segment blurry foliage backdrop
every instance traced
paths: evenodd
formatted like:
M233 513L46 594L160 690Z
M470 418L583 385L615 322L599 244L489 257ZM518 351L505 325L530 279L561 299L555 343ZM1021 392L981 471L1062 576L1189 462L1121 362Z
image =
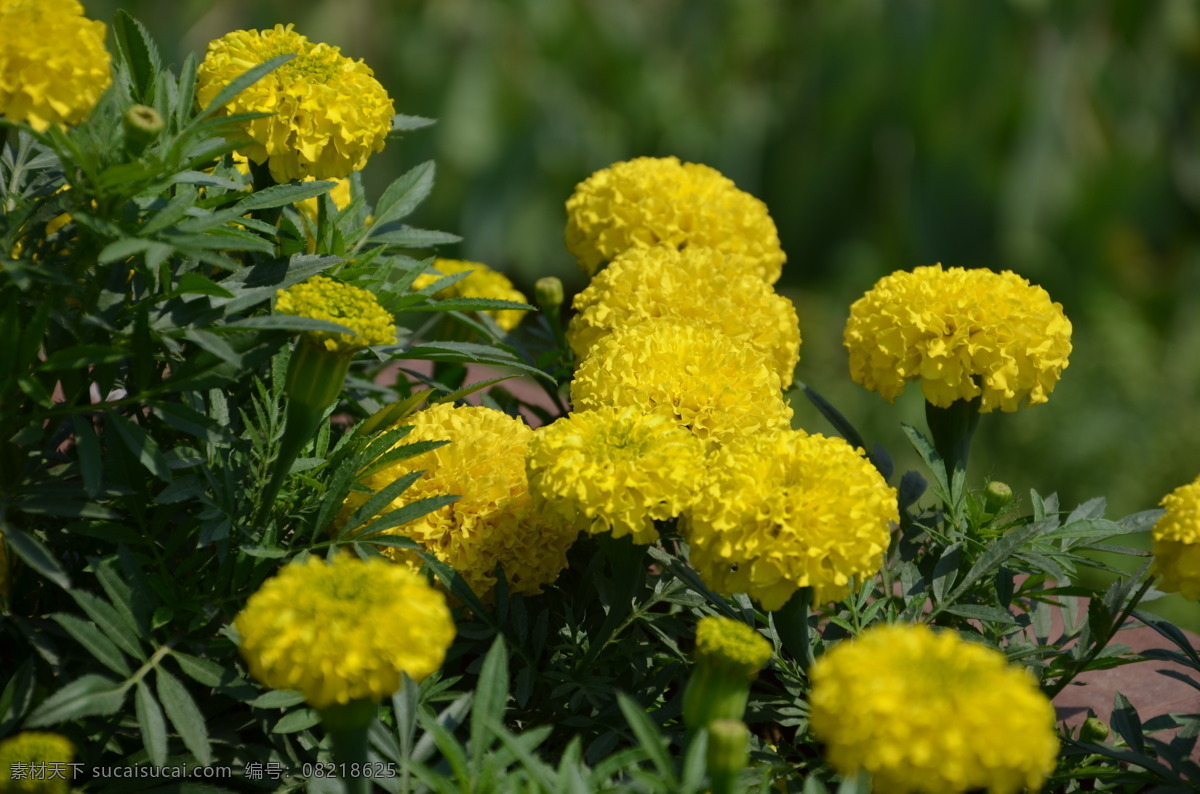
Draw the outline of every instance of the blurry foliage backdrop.
M1031 485L1060 492L1066 505L1106 492L1117 515L1147 507L1200 470L1200 5L1191 0L807 0L176 0L85 0L90 16L108 21L120 5L181 51L163 53L174 62L230 30L294 22L299 31L369 62L403 113L436 117L440 123L390 146L369 170L369 192L429 156L437 160L438 183L417 224L459 232L466 241L446 254L485 262L512 275L526 291L541 275L558 274L574 289L583 283L563 245L564 202L576 183L601 166L639 155L668 155L710 164L767 202L790 259L779 287L797 303L805 341L797 376L831 399L872 438L899 454L907 447L894 421L923 422L919 392L912 386L895 409L850 382L840 336L850 303L888 271L935 263L1014 270L1047 288L1075 324L1075 353L1049 406L984 418L974 474L1006 480L1021 494ZM802 427L830 430L803 400L796 404Z

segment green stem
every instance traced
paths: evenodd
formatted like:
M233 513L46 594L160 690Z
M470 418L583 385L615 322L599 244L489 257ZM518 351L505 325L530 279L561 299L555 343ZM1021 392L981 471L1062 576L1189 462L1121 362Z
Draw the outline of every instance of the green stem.
M803 587L796 591L784 606L772 613L776 631L786 651L799 663L802 670L807 672L814 660L811 643L811 634L808 620L811 610L813 594L812 587Z
M347 704L330 706L319 710L322 723L332 741L334 762L347 794L369 794L372 789L371 778L363 774L368 758L368 732L375 719L378 708L375 702L367 700L358 700Z
M969 401L957 400L946 408L940 408L926 401L926 419L931 432L933 445L945 463L947 475L952 481L956 470L961 470L965 475L973 435L978 425L980 398Z

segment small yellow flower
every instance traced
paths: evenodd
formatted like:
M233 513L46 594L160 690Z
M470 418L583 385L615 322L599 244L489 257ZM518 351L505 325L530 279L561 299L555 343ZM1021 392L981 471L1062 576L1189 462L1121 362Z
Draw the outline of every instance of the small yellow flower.
M903 391L906 381L920 379L926 401L944 409L957 400L969 401L981 395L980 412L1017 410L1026 400L1030 406L1046 402L1068 361L1072 324L1044 290L1008 270L1000 274L984 269L943 268L939 265L891 274L884 278L852 306L844 335L854 381L892 401Z
M614 330L649 319L662 318L691 321L710 326L764 355L786 385L790 384L799 357L800 335L796 311L790 300L774 292L761 278L736 267L737 260L716 250L690 246L682 251L667 247L630 249L619 255L574 299L575 314L566 335L577 357L583 358L599 338Z
M456 570L481 599L491 599L497 565L502 566L510 593L538 594L567 566L566 554L578 533L577 527L539 509L530 494L525 469L526 451L533 431L520 420L490 408L439 404L418 412L405 421L414 427L400 444L428 441L450 441L439 448L399 461L361 480L374 493L410 472L425 471L423 476L385 509L384 513L426 497L458 495L458 501L389 531L411 538ZM419 568L421 558L411 551L388 548L383 553L395 560ZM369 494L352 493L342 512L343 519L369 498Z
M444 276L467 272L471 274L437 292L435 298L486 298L526 303L526 296L516 289L506 276L481 263L448 259L437 259L432 266L439 274L426 273L417 277L412 286L414 290L423 289ZM520 323L526 312L521 310L489 310L482 312L493 318L503 331L510 331Z
M318 275L276 292L276 312L337 323L353 330L353 334L316 331L306 332L306 336L312 341L330 352L349 352L369 346L396 344L396 339L394 318L371 292Z
M283 183L310 176L320 179L343 178L363 168L371 154L382 151L394 112L393 102L367 65L341 55L339 48L324 44L313 44L289 26L278 25L270 31L234 31L211 43L197 75L197 99L201 106L207 106L225 86L249 69L280 55L293 54L297 56L241 92L221 109L223 114L268 113L274 114L243 123L242 132L253 141L240 150L257 164L268 163L275 182Z
M826 744L828 760L841 774L852 775L863 769L871 773L876 791L907 793L947 794L982 789L995 794L1014 794L1026 788L1037 791L1055 767L1059 743L1054 733L1055 711L1026 670L1009 665L1001 652L962 639L954 632L936 633L926 626L894 625L869 628L855 640L842 642L817 660L811 671L810 724L815 735Z
M1151 532L1154 560L1151 573L1163 577L1157 587L1165 592L1178 593L1190 600L1200 600L1200 476L1192 482L1179 487L1166 496L1160 504L1167 511L1156 523Z
M379 700L399 690L403 674L418 682L439 669L456 632L444 595L430 586L420 574L379 559L363 560L343 554L328 564L316 557L289 564L251 596L233 623L242 639L240 650L254 677L271 688L301 691L311 706L318 708L360 700Z
M658 319L615 330L598 341L578 369L570 388L575 411L585 411L607 406L635 406L644 412L666 415L705 442L722 443L768 430L788 428L793 412L782 399L780 378L759 353L713 329L692 323Z
M630 248L665 246L681 249L695 246L712 248L732 256L741 268L772 284L778 280L786 257L780 246L777 230L762 201L738 189L733 182L709 166L681 162L675 157L660 158L642 157L603 168L578 185L567 203L566 245L587 275L593 275L605 264Z
M22 732L0 742L0 790L6 794L65 794L70 790L73 777L72 761L76 750L69 740L58 734L39 732Z
M632 534L634 544L650 544L659 538L654 522L678 516L694 500L694 474L703 467L703 448L699 440L664 415L644 415L637 407L618 408L602 407L595 410L573 413L533 432L529 445L527 467L530 489L547 510L593 534L611 531L614 538Z
M817 601L835 600L847 596L850 577L875 574L890 540L890 523L898 521L897 495L869 461L842 439L789 431L749 435L731 443L712 457L708 477L683 525L690 545L691 561L706 583L721 594L746 593L769 611L781 608L798 588L813 587Z
M77 124L87 116L111 81L110 56L104 45L106 26L101 22L85 18L83 6L76 0L0 0L0 114L11 121L27 123L41 133L53 125L63 126Z
M717 664L725 669L746 679L751 679L766 665L773 653L772 645L752 627L740 621L714 616L706 616L697 623L695 655L698 661Z

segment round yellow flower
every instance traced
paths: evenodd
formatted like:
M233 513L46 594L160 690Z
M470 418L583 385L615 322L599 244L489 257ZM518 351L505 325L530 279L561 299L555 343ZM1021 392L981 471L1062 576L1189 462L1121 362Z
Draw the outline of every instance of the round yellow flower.
M694 499L694 473L703 467L703 448L701 442L665 415L644 415L637 407L603 407L595 410L573 413L535 431L528 445L527 472L531 491L545 509L591 533L611 532L614 538L632 534L634 544L648 544L659 539L654 522L678 516Z
M70 789L74 776L71 764L76 750L69 740L58 734L39 732L22 732L0 742L0 791L13 794L66 794Z
M486 298L526 303L526 296L516 289L506 276L481 263L448 259L437 259L432 266L439 274L426 273L417 277L412 286L414 290L423 289L444 276L467 272L471 274L437 292L436 298ZM489 310L483 312L494 319L501 330L510 331L520 323L526 312L521 310Z
M598 341L578 368L571 386L571 399L576 411L594 410L606 406L635 406L645 412L667 415L702 440L721 443L767 430L788 428L793 411L782 399L780 378L759 353L713 329L691 323L662 320L649 320L632 326L615 330Z
M618 328L655 318L686 320L708 325L764 355L786 385L790 384L799 357L800 335L796 311L790 300L774 292L761 278L736 267L736 259L716 250L690 246L682 251L670 247L632 248L618 255L573 301L577 313L568 326L567 338L577 356L583 358L599 338Z
M403 673L418 682L438 670L455 635L455 627L443 594L430 586L420 574L380 559L362 560L344 553L328 564L316 557L287 565L253 595L233 622L242 639L240 650L253 676L270 688L300 691L314 708L390 696L401 687Z
M1055 765L1059 745L1054 731L1055 711L1026 670L1009 665L1001 652L962 639L953 632L936 633L924 625L894 625L869 628L856 640L844 641L818 659L811 670L810 724L814 734L826 744L829 761L841 774L850 775L864 769L872 774L875 790L906 794L911 791L944 794L984 788L993 794L1014 794L1024 789L1038 790Z
M1157 522L1151 532L1154 560L1151 573L1163 577L1157 586L1165 592L1178 593L1191 600L1200 600L1200 476L1191 483L1181 486L1165 496L1160 505L1167 511Z
M277 292L275 310L281 313L338 323L353 330L353 334L312 331L305 334L314 342L331 352L351 352L368 346L396 344L395 320L371 292L318 275Z
M873 575L880 567L890 539L890 524L899 520L896 493L869 462L843 439L790 431L748 435L716 453L710 463L710 473L683 525L691 550L691 561L706 583L721 594L746 593L767 610L779 610L800 587L813 587L817 601L837 600L848 595L849 577Z
M197 74L197 101L206 107L229 83L249 69L280 55L293 54L297 56L231 99L219 112L229 115L241 113L270 113L274 115L243 122L242 133L253 141L240 150L257 164L268 163L274 181L284 183L310 176L320 179L341 178L363 168L371 154L382 151L394 112L393 102L367 65L341 55L338 47L313 43L287 26L277 25L273 30L232 32L211 43Z
M984 269L943 268L939 265L890 274L852 305L843 340L849 351L851 375L856 382L892 401L903 391L906 381L920 378L925 400L943 409L955 401L982 397L980 411L1015 411L1027 400L1030 406L1046 402L1068 361L1072 327L1058 303L1052 302L1047 292L1008 270L1000 274Z
M740 267L772 284L779 278L786 256L780 247L777 230L762 201L738 189L733 182L709 166L681 162L675 157L659 158L641 157L600 170L578 185L566 204L567 214L566 245L586 273L593 276L599 268L630 248L665 245L678 249L695 246L712 248L737 258Z
M533 431L520 420L490 408L439 404L419 412L405 421L414 427L400 444L424 441L451 441L436 449L402 460L361 480L372 491L378 491L409 472L422 471L426 474L405 491L384 512L430 496L459 495L458 501L390 531L411 538L457 571L480 598L489 599L497 580L495 570L500 564L511 593L537 594L567 566L566 554L578 533L578 528L537 508L529 491L525 468L526 451ZM389 548L383 552L393 559L418 568L421 558L411 551ZM352 492L342 515L363 504L369 495Z
M771 644L751 626L736 620L715 616L706 616L697 623L695 656L699 660L715 664L730 672L734 672L748 679L754 677L766 664L773 652Z
M111 81L110 56L104 45L106 26L101 22L85 18L83 6L75 0L0 0L0 114L11 121L26 123L41 133L52 125L65 126L79 123L87 116Z

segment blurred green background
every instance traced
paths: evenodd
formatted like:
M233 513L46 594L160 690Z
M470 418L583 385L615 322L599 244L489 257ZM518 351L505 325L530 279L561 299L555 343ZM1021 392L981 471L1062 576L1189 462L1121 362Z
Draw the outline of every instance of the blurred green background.
M1051 403L1031 410L985 417L975 446L974 474L1059 494L1065 506L1105 493L1115 515L1153 507L1164 493L1200 474L1200 5L1191 0L836 0L436 0L84 1L90 15L108 21L118 5L145 22L173 64L230 30L293 22L300 32L367 61L396 101L398 112L438 118L439 124L395 142L367 168L367 189L374 192L422 159L437 159L438 185L414 223L461 234L465 242L445 254L483 261L509 273L527 293L536 277L556 273L574 290L583 283L563 245L564 200L591 171L633 156L670 154L714 166L768 204L790 259L779 288L798 304L804 338L798 377L831 399L870 439L885 444L904 467L914 465L897 422L924 423L919 390L912 386L894 407L850 382L840 334L851 302L887 272L932 263L1012 269L1047 288L1075 324L1075 352ZM804 428L826 431L824 420L805 402L796 406Z

